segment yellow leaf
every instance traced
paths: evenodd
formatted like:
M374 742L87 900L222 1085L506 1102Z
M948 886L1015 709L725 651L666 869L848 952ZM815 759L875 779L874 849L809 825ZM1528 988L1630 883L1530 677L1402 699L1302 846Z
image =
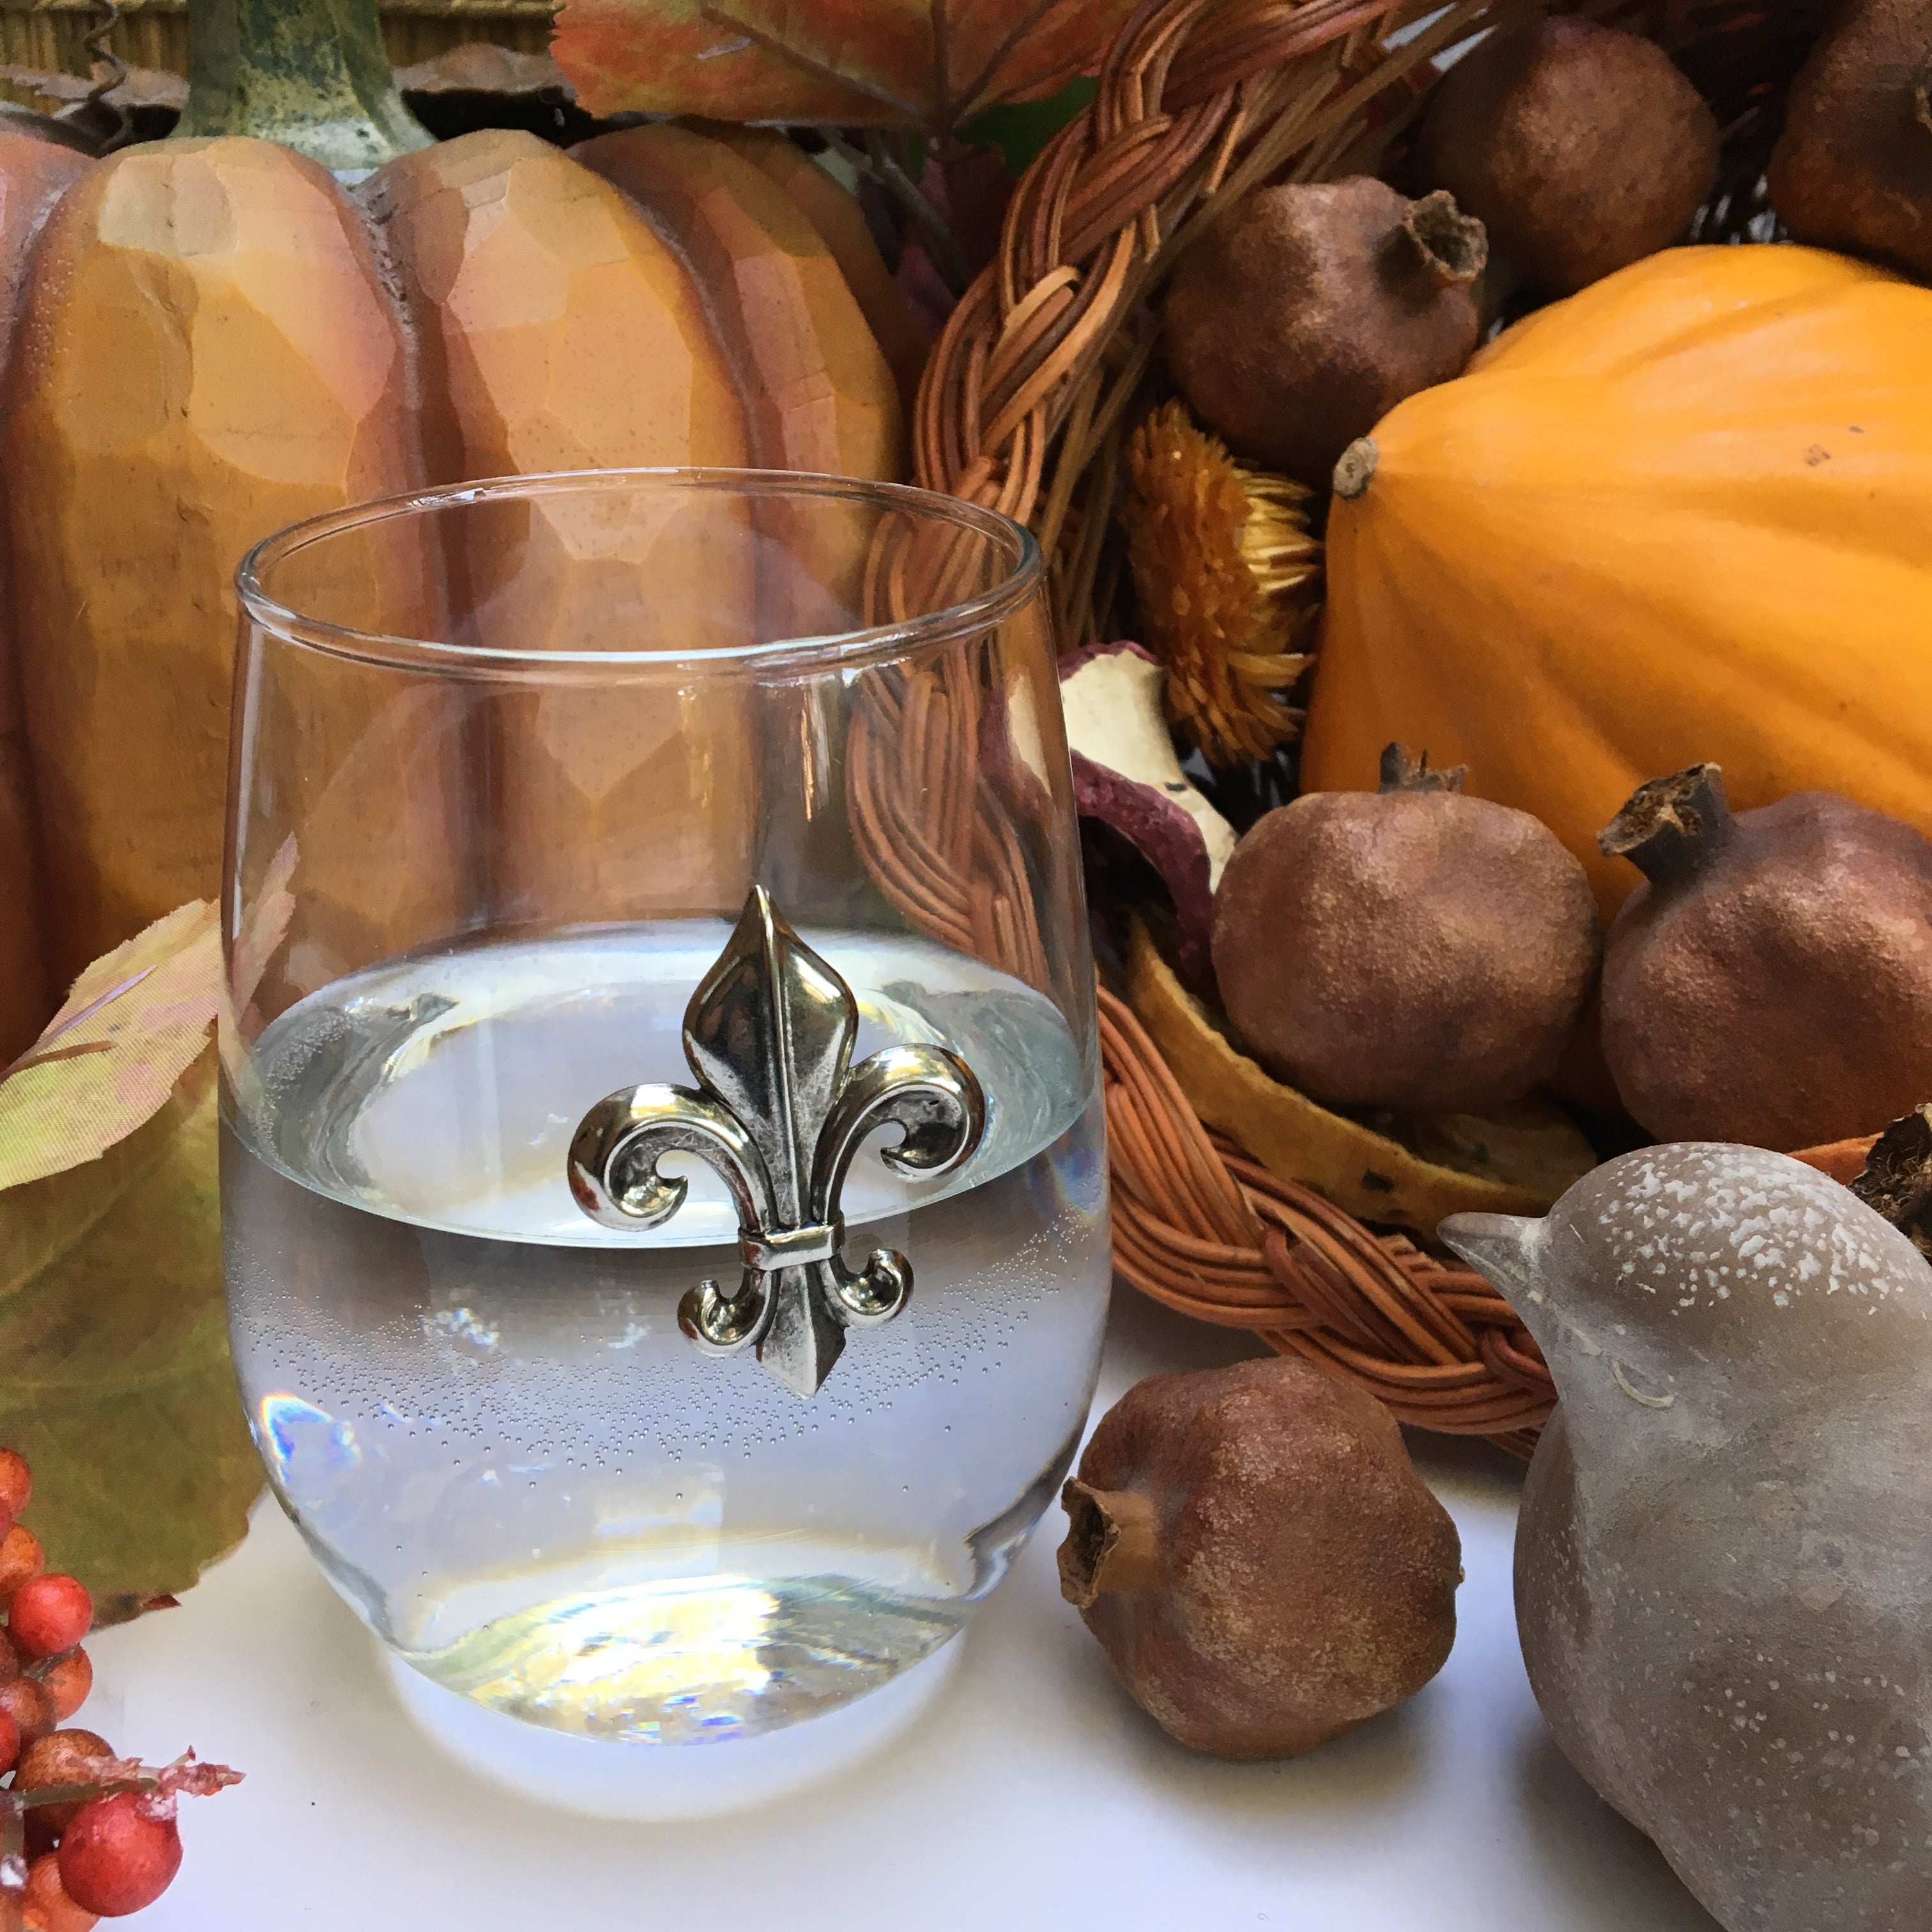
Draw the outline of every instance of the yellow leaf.
M222 994L221 956L214 905L196 901L170 914L82 971L62 1010L30 1050L0 1078L0 1190L13 1189L94 1160L154 1116L204 1047Z
M1181 985L1142 923L1135 920L1130 939L1128 1000L1204 1124L1228 1134L1270 1171L1312 1186L1345 1210L1364 1220L1412 1228L1428 1238L1445 1216L1464 1210L1539 1215L1595 1163L1590 1143L1561 1111L1534 1100L1517 1103L1492 1122L1461 1115L1404 1122L1406 1142L1321 1105L1269 1075L1226 1036L1207 1008Z

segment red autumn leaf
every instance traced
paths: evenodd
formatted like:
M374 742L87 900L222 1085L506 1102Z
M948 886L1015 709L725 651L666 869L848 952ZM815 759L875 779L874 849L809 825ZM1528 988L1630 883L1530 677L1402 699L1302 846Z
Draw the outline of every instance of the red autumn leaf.
M589 112L696 115L728 120L870 125L946 135L970 116L1000 104L1044 98L1094 67L1135 0L568 0L559 18L552 50Z

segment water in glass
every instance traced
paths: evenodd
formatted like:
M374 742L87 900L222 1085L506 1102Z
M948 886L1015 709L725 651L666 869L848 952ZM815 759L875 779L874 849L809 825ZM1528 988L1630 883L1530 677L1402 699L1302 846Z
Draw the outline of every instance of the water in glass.
M274 1489L331 1575L386 1641L431 1678L516 1717L596 1738L676 1743L752 1735L845 1703L929 1655L997 1582L1065 1472L1089 1400L1108 1281L1101 1127L1093 1071L1056 1005L998 970L915 935L805 930L803 936L851 985L862 1015L854 1058L898 1042L943 1044L966 1057L988 1096L986 1138L966 1166L940 1181L907 1183L863 1151L843 1199L853 1258L880 1244L906 1252L916 1276L910 1306L888 1327L854 1335L826 1387L803 1402L746 1356L706 1358L677 1330L678 1298L704 1276L736 1280L736 1214L710 1170L673 1156L691 1191L675 1217L652 1232L607 1231L580 1212L566 1184L566 1150L584 1110L620 1085L688 1078L680 1040L686 1001L727 937L722 920L671 920L440 950L357 971L292 1006L267 1026L224 1110L223 1180L234 1353Z

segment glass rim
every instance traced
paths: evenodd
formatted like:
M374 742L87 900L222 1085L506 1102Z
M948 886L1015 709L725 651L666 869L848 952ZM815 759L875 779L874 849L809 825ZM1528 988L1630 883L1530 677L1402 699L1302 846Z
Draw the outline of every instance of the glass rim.
M244 618L286 641L368 664L454 672L599 667L615 670L776 668L799 670L832 669L953 641L1000 623L1036 593L1044 574L1042 556L1030 530L1004 514L955 496L905 484L783 470L662 466L562 471L488 478L449 486L392 494L301 520L259 541L237 565L233 580ZM364 630L296 611L264 589L264 576L311 546L375 524L500 500L565 496L640 488L848 500L895 508L980 534L1011 558L1012 569L992 587L938 611L871 626L704 650L551 650L478 646Z

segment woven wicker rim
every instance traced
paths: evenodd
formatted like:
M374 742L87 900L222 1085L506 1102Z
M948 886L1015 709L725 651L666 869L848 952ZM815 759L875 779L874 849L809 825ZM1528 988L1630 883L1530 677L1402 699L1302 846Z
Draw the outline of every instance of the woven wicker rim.
M1104 56L1092 105L1058 135L1021 182L1006 214L999 254L952 313L922 382L914 428L917 478L1028 523L1040 540L1061 649L1097 641L1097 586L1130 413L1156 344L1144 307L1180 254L1246 190L1270 179L1318 180L1374 171L1440 76L1434 58L1478 32L1568 10L1648 33L1675 51L1740 0L1592 0L1568 9L1522 1L1338 0L1142 0ZM1379 1236L1310 1190L1270 1173L1203 1126L1127 1006L1104 994L1102 1028L1119 1272L1144 1293L1198 1318L1244 1328L1369 1388L1402 1420L1448 1432L1481 1435L1526 1456L1555 1402L1550 1378L1530 1336L1481 1277L1444 1266L1400 1237ZM1024 880L1012 871L973 872L1004 840L1004 864L1016 862L1010 810L979 765L982 699L956 678L940 699L896 687L878 757L921 706L920 757L952 800L972 802L971 824L902 813L890 843L861 837L866 862L884 890L916 921L944 902L928 930L973 946L1029 928ZM947 730L933 733L934 704L943 704ZM855 764L855 800L869 781Z

